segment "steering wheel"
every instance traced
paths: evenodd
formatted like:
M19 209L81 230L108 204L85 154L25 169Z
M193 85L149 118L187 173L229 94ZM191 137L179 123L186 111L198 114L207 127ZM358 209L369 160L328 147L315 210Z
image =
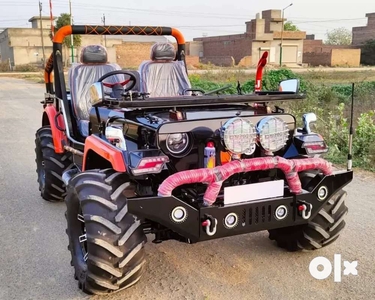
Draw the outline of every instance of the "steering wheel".
M121 74L129 76L130 78L121 82L111 83L105 83L103 82L104 87L105 86L113 89L115 87L121 85L122 87L127 84L127 83L132 82L130 86L124 89L124 93L125 92L129 91L136 85L137 81L136 77L131 73L123 70L115 70L103 75L103 76L98 79L98 82L101 82L105 79L111 76Z

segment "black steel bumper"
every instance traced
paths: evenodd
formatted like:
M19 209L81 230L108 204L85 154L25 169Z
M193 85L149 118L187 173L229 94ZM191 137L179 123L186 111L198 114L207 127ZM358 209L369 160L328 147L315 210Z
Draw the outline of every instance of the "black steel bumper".
M173 196L167 197L156 197L136 198L128 200L128 206L129 212L140 218L147 219L158 223L168 228L191 241L192 243L207 240L242 234L259 231L304 224L316 216L324 204L329 201L334 194L353 180L353 171L342 171L327 176L319 175L311 182L310 192L305 190L300 195L291 195L286 192L284 197L245 202L233 205L202 207L198 209ZM182 207L187 216L182 222L176 222L172 217L172 211L178 207ZM230 214L236 214L238 222L235 227L229 228L225 224L225 219ZM207 233L207 227L201 224L208 219L218 221L213 235L210 229L210 234ZM280 220L276 217L275 212L281 206L285 206L287 213L286 217ZM311 214L307 214L303 217L301 212L298 208L304 204L311 208ZM322 200L319 199L318 192L322 187L327 189L327 196Z

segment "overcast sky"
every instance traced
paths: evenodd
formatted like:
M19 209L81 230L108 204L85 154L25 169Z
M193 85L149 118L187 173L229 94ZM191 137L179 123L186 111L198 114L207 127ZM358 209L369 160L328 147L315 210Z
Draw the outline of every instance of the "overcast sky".
M107 25L148 25L171 26L178 28L183 32L187 40L191 40L195 37L242 33L246 30L244 22L255 18L256 13L269 9L281 9L293 2L293 6L285 10L285 17L290 20L300 28L310 34L316 34L316 37L324 39L326 31L339 27L345 27L350 29L354 26L364 26L368 22L364 15L375 11L375 0L358 0L354 1L342 0L297 0L293 1L281 0L262 0L258 1L240 0L229 1L225 0L190 0L186 1L166 0L137 0L133 1L117 0L72 0L72 12L75 24L100 24L104 12ZM15 27L30 27L29 18L39 14L38 0L0 0L0 28ZM57 17L60 13L69 12L69 0L52 0L53 14ZM43 15L49 15L49 0L41 0L43 8Z

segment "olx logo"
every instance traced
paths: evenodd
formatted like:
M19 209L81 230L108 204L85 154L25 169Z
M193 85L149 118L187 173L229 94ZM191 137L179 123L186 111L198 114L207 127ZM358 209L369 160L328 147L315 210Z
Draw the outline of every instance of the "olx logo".
M312 276L316 279L321 280L328 278L331 274L333 268L334 278L334 282L341 282L342 268L342 262L344 267L343 275L346 276L352 275L357 276L358 274L357 268L358 264L358 261L351 261L353 262L346 261L342 261L341 257L341 254L334 254L334 261L333 266L327 258L322 256L314 258L310 263L309 267L309 271ZM317 267L322 266L322 269Z

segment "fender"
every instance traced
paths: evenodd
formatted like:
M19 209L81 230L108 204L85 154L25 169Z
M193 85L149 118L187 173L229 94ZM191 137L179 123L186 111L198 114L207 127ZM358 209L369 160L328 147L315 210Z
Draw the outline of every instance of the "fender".
M56 110L55 106L54 106L50 104L45 107L43 115L42 125L44 126L46 125L50 125L52 133L54 147L56 153L64 153L63 141L67 142L67 139L63 131L59 130L61 129L65 130L65 126L63 118L61 114L57 116L57 120L58 126L56 126L56 116L58 113ZM59 127L60 129L57 128Z
M257 67L255 85L255 91L261 91L262 89L262 84L263 70L266 64L267 64L268 52L267 50L266 52L264 52L258 63Z
M86 164L89 152L90 151L94 152L101 157L106 160L111 164L113 169L118 172L126 172L126 168L124 158L122 151L118 149L112 145L106 142L95 135L89 135L85 140L85 146L84 151L82 171L86 171Z

